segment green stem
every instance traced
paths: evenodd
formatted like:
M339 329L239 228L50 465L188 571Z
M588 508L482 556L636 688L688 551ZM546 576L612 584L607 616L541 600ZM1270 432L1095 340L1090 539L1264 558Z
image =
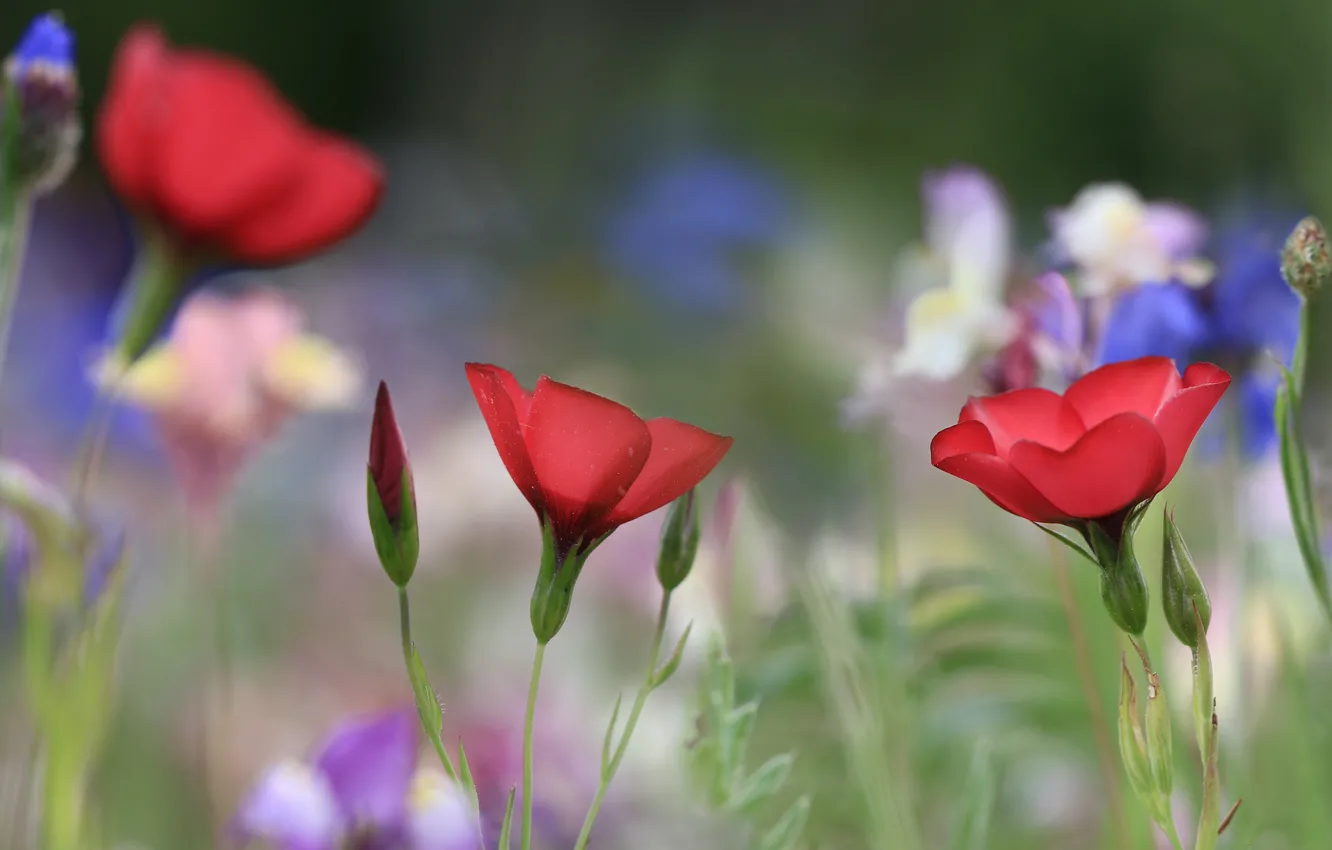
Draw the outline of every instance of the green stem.
M410 612L408 594L406 588L400 586L398 590L400 619L400 627L402 648L404 657L410 668L412 652L412 644L410 620Z
M3 207L0 211L0 372L4 362L11 328L31 222L31 198L24 192L3 192Z
M613 755L609 762L602 766L598 786L573 850L585 850L593 826L610 785L622 761L639 718L649 696L655 688L654 683L669 611L670 593L665 591L662 597L654 636L650 651L649 662L644 680L638 691Z
M68 764L62 759L53 757L57 753L50 747L43 770L44 797L43 802L44 850L82 850L83 846L80 835L83 821L83 790L84 780L77 766Z
M534 656L525 713L523 747L523 805L520 844L521 850L530 850L532 833L533 791L533 731L538 690L546 644L538 642Z
M1173 813L1169 813L1166 833L1171 844L1172 850L1183 850L1183 845L1178 833L1173 817Z

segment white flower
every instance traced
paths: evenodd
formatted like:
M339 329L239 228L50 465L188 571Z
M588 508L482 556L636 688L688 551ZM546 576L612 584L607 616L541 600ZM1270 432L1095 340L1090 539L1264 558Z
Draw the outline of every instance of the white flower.
M926 175L923 185L926 223L926 246L929 261L941 267L944 282L917 295L907 309L905 345L892 359L889 372L894 376L946 380L959 374L979 351L994 350L1006 344L1017 331L1017 321L1002 299L1011 261L1011 221L999 188L983 173L971 167L958 167L939 173Z
M1183 206L1166 202L1145 202L1135 190L1121 182L1088 185L1078 193L1069 207L1052 212L1049 219L1057 257L1076 266L1079 273L1079 287L1083 294L1093 297L1109 295L1123 289L1147 283L1162 284L1175 280L1194 286L1209 282L1212 272L1209 264L1195 256L1207 239L1207 226L1201 218Z

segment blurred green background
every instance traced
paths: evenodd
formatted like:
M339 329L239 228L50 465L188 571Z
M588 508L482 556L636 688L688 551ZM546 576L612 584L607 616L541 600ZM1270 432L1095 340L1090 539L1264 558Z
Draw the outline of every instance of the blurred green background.
M863 603L868 662L913 709L886 714L888 749L918 758L913 788L928 836L951 834L950 794L966 780L976 738L996 738L1004 779L991 847L1152 847L1132 800L1131 845L1105 820L1096 741L1042 539L927 467L928 434L848 433L839 418L862 349L889 320L898 249L918 238L920 172L962 161L982 166L1006 188L1028 250L1044 240L1044 214L1089 182L1115 179L1210 214L1248 203L1327 211L1332 203L1332 5L1295 0L1129 0L1112 4L940 2L430 2L419 0L207 0L112 3L88 0L61 6L76 36L88 139L77 178L41 206L4 396L6 452L63 481L92 401L82 375L132 255L90 152L96 111L116 41L134 21L158 21L174 42L232 53L259 65L314 122L352 135L384 157L391 185L384 208L363 235L325 260L247 279L289 285L319 332L362 354L369 378L390 380L417 467L426 560L416 592L419 636L453 731L485 740L495 789L513 781L512 735L529 653L525 603L539 547L528 508L504 476L462 380L463 360L496 360L529 384L542 373L738 438L706 497L728 479L747 483L736 571L700 576L685 614L715 625L726 616L743 692L767 698L755 758L798 745L797 790L814 790L813 847L867 847L854 765L833 745L842 734L814 674L816 648L787 579L826 560L852 595L865 596L891 567L910 579L940 567L1005 567L984 612L961 618L961 641L987 647L1015 631L1011 649L960 654L910 605ZM299 421L244 474L222 563L234 660L224 685L216 681L204 598L151 421L126 411L96 490L101 507L132 522L136 553L117 733L96 786L107 833L133 847L199 848L264 765L301 754L337 717L410 699L398 662L395 608L364 529L364 453L371 385L358 412ZM658 520L646 518L593 558L574 626L552 650L547 774L564 820L576 827L590 789L570 779L595 755L615 691L637 680L654 608L651 568ZM1322 847L1332 828L1312 807L1329 792L1326 659L1318 655L1244 718L1231 775L1253 812L1239 847ZM681 847L678 813L698 810L679 777L679 745L692 730L694 656L623 781L604 847ZM726 237L695 258L688 243L641 255L616 223L633 215L658 169L672 172ZM1239 557L1217 535L1232 519L1212 496L1238 487L1236 470L1206 469L1177 486L1200 550L1219 565ZM1103 711L1114 712L1118 647L1097 606L1094 575L1073 563L1074 593L1087 615ZM1256 615L1281 620L1303 577L1280 545ZM47 7L13 0L0 9L0 42ZM966 392L947 386L925 418L948 425ZM211 770L201 767L196 742L207 724ZM205 722L222 687L227 719ZM1286 794L1299 768L1307 795ZM22 757L19 732L1 753Z

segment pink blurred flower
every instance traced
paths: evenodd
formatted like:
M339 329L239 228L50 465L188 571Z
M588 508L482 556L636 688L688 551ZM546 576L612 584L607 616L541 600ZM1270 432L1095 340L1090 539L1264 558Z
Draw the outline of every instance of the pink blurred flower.
M213 516L246 460L296 412L346 406L353 398L361 380L358 365L326 340L303 332L304 316L298 307L276 291L259 289L232 298L201 291L185 301L168 338L121 373L104 361L96 371L95 381L118 397L154 413L167 453L191 511L199 518Z

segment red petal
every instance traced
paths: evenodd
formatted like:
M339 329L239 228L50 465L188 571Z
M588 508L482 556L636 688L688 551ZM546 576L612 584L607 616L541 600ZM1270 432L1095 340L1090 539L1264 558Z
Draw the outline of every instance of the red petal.
M522 432L522 424L505 384L516 382L511 374L502 368L487 364L468 363L465 368L470 385L503 463L517 486L538 513L543 513L545 509L540 487Z
M340 241L358 229L377 207L384 190L384 177L378 161L367 152L348 141L326 134L307 135L309 146L304 152L298 177L277 199L229 227L222 241L233 257L258 264L274 264L298 260Z
M959 421L976 420L985 425L994 443L994 454L1006 458L1011 445L1018 440L1030 440L1057 450L1065 450L1087 431L1077 412L1058 394L1042 388L1029 388L1006 392L992 397L970 399L962 410Z
M984 423L974 419L965 419L956 425L945 429L936 434L931 443L931 463L937 467L940 462L950 457L968 453L997 454L993 438Z
M181 51L176 53L164 114L160 153L153 165L161 214L185 233L204 235L272 202L300 178L310 142L301 117L256 69L231 58L195 51Z
M1160 487L1168 485L1180 467L1193 439L1230 384L1231 376L1222 369L1209 363L1197 363L1188 367L1182 381L1184 388L1164 404L1154 420L1166 450L1165 468Z
M1159 491L1165 460L1165 448L1152 422L1135 413L1120 413L1101 422L1069 449L1062 452L1028 441L1017 442L1011 449L1009 458L1011 465L1058 509L1071 517L1096 518L1109 515Z
M571 543L585 536L623 499L649 459L652 440L647 424L628 408L604 397L542 377L535 391L524 431L527 447L558 539Z
M1072 384L1064 395L1082 419L1089 430L1118 413L1134 412L1153 422L1162 404L1174 395L1180 387L1180 379L1174 364L1168 357L1144 357L1138 359L1105 365L1091 372Z
M406 446L397 422L388 388L385 382L381 380L377 393L372 424L368 460L368 466L385 512L391 522L396 522L400 516L403 494L403 474L407 468Z
M625 495L606 519L600 532L640 517L673 501L695 486L712 471L731 447L733 438L716 435L691 425L667 418L660 418L646 422L652 440L647 462Z
M994 443L982 422L969 420L950 427L936 435L931 445L932 462L939 469L973 484L1000 507L1020 517L1037 522L1058 522L1071 518L1055 507L1005 461L994 454Z
M138 25L131 29L121 41L114 58L106 94L98 117L97 138L98 154L109 181L124 201L131 207L148 208L153 205L153 177L157 154L156 134L165 100L164 92L170 71L168 46L159 30L149 25Z

